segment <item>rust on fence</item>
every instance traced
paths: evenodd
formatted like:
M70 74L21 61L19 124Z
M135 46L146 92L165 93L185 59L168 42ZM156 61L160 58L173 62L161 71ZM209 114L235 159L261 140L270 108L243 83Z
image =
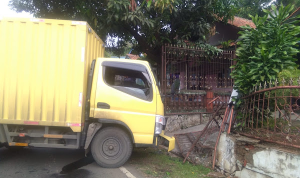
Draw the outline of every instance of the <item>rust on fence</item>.
M223 108L227 105L222 102L223 104L219 105L219 106L215 111L214 113L209 113L210 114L209 121L204 125L203 123L203 127L198 127L198 131L193 130L193 131L175 134L174 135L175 139L181 155L184 157L184 162L187 160L191 162L196 163L196 156L205 152L210 152L214 149L216 140L223 120L224 114ZM217 101L221 101L220 97L218 97L213 99L210 103ZM201 117L203 113L199 113ZM194 113L190 113L188 114L192 114ZM201 126L201 121L200 124Z
M222 104L212 116L209 121L206 125L204 129L200 131L184 133L180 134L175 134L174 136L179 149L182 156L185 158L183 162L187 160L190 162L195 163L195 160L192 158L198 157L194 155L200 154L203 150L207 149L212 150L214 149L214 144L216 140L216 133L218 133L220 126L222 122L222 117L219 112L222 107ZM194 156L190 156L193 154Z
M266 83L254 87L252 92L249 95L242 97L243 102L237 116L237 124L241 125L242 130L236 129L237 132L243 135L269 142L300 148L300 107L299 109L300 101L300 77L298 81L290 80L288 82L283 79L282 81L264 82Z
M182 112L188 113L189 112L213 112L214 108L216 109L222 103L219 101L208 104L212 99L219 96L225 103L229 100L231 91L232 91L233 82L230 76L231 71L230 67L233 63L234 51L224 51L214 56L207 57L203 49L192 47L184 47L172 45L166 45L162 47L162 53L161 82L161 91L164 97L165 113Z
M219 128L220 128L220 120L217 120L216 117L218 115L220 110L221 110L224 105L225 104L221 105L220 105L216 111L212 116L209 121L205 127L197 137L197 138L192 141L193 144L192 145L188 151L183 162L185 162L189 155L196 145L197 144L199 144L201 148L202 148L204 144L199 143L200 138L205 138L201 140L205 142L207 138L207 136L211 134L211 133ZM212 149L213 147L206 146L206 148L210 148ZM205 136L206 133L206 138Z

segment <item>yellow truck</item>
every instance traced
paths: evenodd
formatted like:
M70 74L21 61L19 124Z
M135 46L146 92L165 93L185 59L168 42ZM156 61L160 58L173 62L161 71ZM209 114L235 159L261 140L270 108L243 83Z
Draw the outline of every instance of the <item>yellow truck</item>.
M159 134L169 140L169 151L175 147L175 139L164 135L163 128L165 122L163 105L154 75L148 62L136 60L128 60L104 58L104 43L96 34L86 22L43 19L1 18L0 24L0 143L9 147L40 147L51 148L84 149L91 152L96 162L103 167L118 167L124 164L130 157L133 147L141 147L156 146Z

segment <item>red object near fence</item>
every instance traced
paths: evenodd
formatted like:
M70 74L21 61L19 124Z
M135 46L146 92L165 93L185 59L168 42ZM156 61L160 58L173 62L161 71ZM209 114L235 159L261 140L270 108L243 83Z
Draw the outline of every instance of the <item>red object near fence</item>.
M214 92L212 90L208 90L206 93L206 108L207 112L212 112L213 110L213 102L211 102L214 98Z

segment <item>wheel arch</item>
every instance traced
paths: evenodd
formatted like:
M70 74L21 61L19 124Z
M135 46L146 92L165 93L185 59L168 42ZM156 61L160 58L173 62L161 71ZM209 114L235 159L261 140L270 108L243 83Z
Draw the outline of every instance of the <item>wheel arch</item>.
M121 121L109 119L98 119L98 122L103 124L102 128L108 127L111 126L115 126L119 127L128 133L131 139L133 144L135 143L134 137L132 132L130 128L129 128L127 124Z

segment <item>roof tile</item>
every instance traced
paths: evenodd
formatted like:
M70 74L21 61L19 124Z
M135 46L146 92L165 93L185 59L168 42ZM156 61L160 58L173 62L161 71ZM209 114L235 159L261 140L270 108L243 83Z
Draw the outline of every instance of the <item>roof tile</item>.
M254 21L243 18L235 16L233 20L228 20L228 23L234 26L239 27L248 25L252 28L256 28L256 25L252 22Z
M141 57L138 56L140 55L129 54L125 55L127 56L131 59L135 60Z

